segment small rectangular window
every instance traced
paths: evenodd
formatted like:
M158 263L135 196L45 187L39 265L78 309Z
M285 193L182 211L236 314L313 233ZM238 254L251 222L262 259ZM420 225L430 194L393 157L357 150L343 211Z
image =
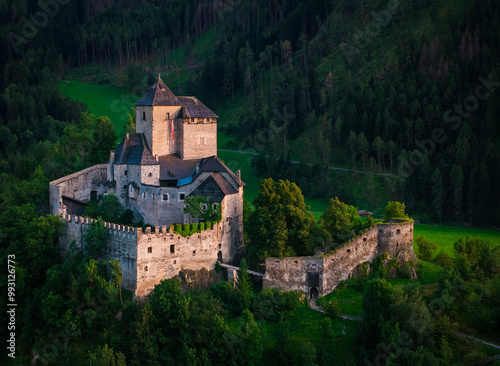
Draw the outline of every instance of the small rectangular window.
M144 269L144 271L148 271L148 266L145 266Z
M151 197L154 201L155 197L155 193L151 193Z
M195 256L196 255L196 251L194 250L192 255Z
M163 194L162 197L163 202L164 201L168 201L168 194Z
M148 253L152 253L152 247L148 247Z
M126 169L124 172L124 175L128 175L128 171Z
M170 253L175 253L175 245L170 245Z
M180 195L180 200L184 200L185 199L185 195L186 194L182 193Z
M167 120L171 119L170 118L170 114L171 113L167 112Z
M191 118L191 122L194 122L194 118Z
M127 185L125 185L123 186L124 190L127 190Z
M146 115L144 111L143 114L143 120L146 120Z
M399 229L397 229L397 234L400 234L401 232L401 230Z

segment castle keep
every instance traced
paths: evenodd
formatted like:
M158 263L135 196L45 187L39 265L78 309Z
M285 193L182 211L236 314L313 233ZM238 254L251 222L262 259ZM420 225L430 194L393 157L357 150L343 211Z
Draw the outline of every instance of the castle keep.
M217 116L195 97L176 97L159 77L146 93L136 104L136 133L127 134L115 151L111 151L108 163L96 165L50 183L50 209L53 214L60 214L63 220L67 222L65 235L60 238L62 248L66 249L73 239L83 248L84 244L83 238L91 220L81 217L85 203L108 194L115 194L125 208L132 210L135 218L154 226L145 230L106 223L110 236L106 256L110 259L119 259L124 274L122 285L136 295L146 295L163 279L175 277L181 270L190 269L212 268L217 260L227 263L233 260L239 248L243 246L242 220L243 210L243 183L239 174L234 174L217 156ZM169 229L170 225L182 223L196 223L201 220L184 213L184 199L190 196L202 196L215 208L220 208L222 220L210 228L186 237L175 234Z

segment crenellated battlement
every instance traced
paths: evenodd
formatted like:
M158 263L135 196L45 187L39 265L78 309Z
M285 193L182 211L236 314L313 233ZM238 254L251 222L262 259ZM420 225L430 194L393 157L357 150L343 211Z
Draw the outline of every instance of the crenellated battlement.
M135 235L141 229L130 226L122 225L108 222L104 222L104 226L110 230L110 232L114 231L126 234L130 234ZM91 218L75 215L65 214L61 214L61 220L68 223L80 224L85 225L89 225L92 223L97 222L97 220Z

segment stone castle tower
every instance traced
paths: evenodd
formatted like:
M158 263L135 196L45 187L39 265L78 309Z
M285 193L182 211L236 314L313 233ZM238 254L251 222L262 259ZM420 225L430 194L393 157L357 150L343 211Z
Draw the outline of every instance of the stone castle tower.
M65 234L60 241L64 250L72 240L76 240L84 251L84 239L90 220L81 216L86 203L108 194L116 195L124 207L133 211L135 218L153 226L145 230L106 223L110 233L110 240L106 255L111 259L119 259L124 275L123 286L138 295L144 295L151 291L162 279L174 277L183 269L212 268L216 261L231 263L243 244L243 182L238 174L234 174L217 156L217 116L195 97L175 96L163 81L159 78L136 104L136 133L127 134L115 150L110 152L108 164L100 164L61 178L50 183L50 205L52 213L59 214L67 224ZM203 220L186 214L184 199L190 196L201 196L215 208L220 207L222 220L211 228L185 238L172 232L172 225L199 223Z

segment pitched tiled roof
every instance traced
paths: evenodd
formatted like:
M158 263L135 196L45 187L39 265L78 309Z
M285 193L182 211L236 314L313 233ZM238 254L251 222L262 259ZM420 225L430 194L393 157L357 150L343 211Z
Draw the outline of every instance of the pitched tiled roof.
M220 159L216 156L211 156L211 157L200 159L200 172L228 172L239 186L244 186L245 184L240 180L238 178Z
M114 164L121 164L144 165L154 165L158 164L157 160L152 156L143 133L132 133L134 134L127 133L126 137L122 141L118 146L115 152Z
M226 195L234 194L239 192L219 173L214 173L202 182L194 191L190 193L190 196L205 196L209 197L209 201L214 202L221 202Z
M218 116L201 102L197 98L188 96L181 97L177 97L183 108L183 118L217 118Z
M177 180L191 176L195 169L199 159L184 160L177 154L172 154L168 155L165 155L158 158L160 165L160 180Z
M177 97L173 93L162 80L158 78L157 82L153 84L139 101L134 105L141 106L151 106L155 105L164 106L180 106L181 104Z

